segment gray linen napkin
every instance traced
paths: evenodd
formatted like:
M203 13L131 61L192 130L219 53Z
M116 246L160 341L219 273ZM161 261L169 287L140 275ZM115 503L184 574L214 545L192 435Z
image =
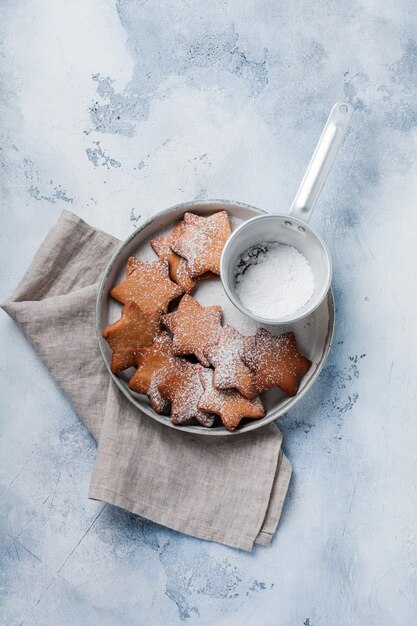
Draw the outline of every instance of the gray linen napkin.
M95 335L94 312L99 280L111 254L119 243L117 239L93 228L71 213L64 211L56 225L46 237L16 291L2 307L19 325L73 405L79 415L98 443L98 452L89 492L89 498L110 503L181 532L250 551L254 543L269 544L279 521L291 474L291 466L281 449L282 435L274 423L252 433L222 438L200 437L168 428L145 415L128 402L112 382L102 361Z

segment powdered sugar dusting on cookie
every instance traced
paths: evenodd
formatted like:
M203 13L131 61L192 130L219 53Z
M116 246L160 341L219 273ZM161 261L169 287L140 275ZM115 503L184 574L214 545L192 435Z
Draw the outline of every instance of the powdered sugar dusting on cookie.
M174 360L172 352L172 341L167 332L161 332L152 345L146 348L141 348L135 352L136 362L138 368L129 382L129 388L135 392L145 394L148 396L155 411L160 412L164 411L167 407L167 403L162 397L158 389L158 385L166 379L170 372L170 367Z
M232 390L220 391L213 386L213 372L209 370L200 371L200 377L204 387L204 392L198 405L201 410L214 413L220 416L227 429L234 430L243 418L259 418L265 416L265 411L262 403L259 397L250 400L243 397L239 392Z
M162 395L171 401L171 421L175 424L185 424L195 419L202 425L208 427L212 425L214 421L214 416L206 414L198 409L198 404L203 392L203 388L199 374L203 368L198 364L193 364L183 359L176 358L172 367L170 375L158 388Z
M103 338L107 341L112 351L111 370L116 373L135 365L135 352L138 347L149 346L153 341L159 326L159 316L146 314L133 302L129 301L124 306L122 312L122 317L114 323L107 326L102 333Z
M169 264L169 271L171 279L183 288L184 292L189 292L193 290L196 284L196 280L192 278L187 261L172 251L171 246L174 237L179 228L179 223L174 230L169 236L156 238L150 241L151 246L160 259L166 259Z
M167 260L159 260L149 263L145 263L131 256L128 261L126 279L115 287L109 292L112 297L120 302L125 303L128 301L134 301L146 313L165 312L170 301L178 297L183 293L183 289L178 285L169 279L169 265Z
M162 316L162 322L173 334L173 353L176 355L187 355L194 354L203 365L207 367L210 365L207 355L208 351L217 343L221 329L221 309L219 306L205 307L201 306L192 296L185 294L179 304L178 310L172 313Z
M171 366L167 365L156 372L152 378L148 390L148 396L151 401L153 407L157 412L162 413L166 411L168 407L168 401L163 397L158 388L159 385L166 379L170 372L170 367Z
M229 325L222 328L218 344L207 354L211 363L215 368L214 381L215 387L223 390L233 388L238 389L246 398L252 398L256 396L256 391L254 381L254 377L250 369L241 361L245 351L245 337Z
M256 390L260 393L277 386L289 395L295 395L298 389L300 377L310 368L311 362L297 351L295 336L293 332L288 332L276 337L264 329L259 329L254 339L249 339L245 346L246 350L243 359L246 365L251 368L255 375Z
M173 237L172 246L173 251L185 258L188 262L190 271L192 276L198 276L208 271L218 274L220 273L220 259L222 251L231 233L231 228L229 218L227 212L221 211L208 217L202 217L189 213L185 213L183 224L177 231Z
M279 360L282 370L289 374L295 374L297 370L296 367L296 361L291 358L294 351L293 345L294 343L292 333L284 333L277 337L271 335L266 331L258 332L255 339L255 343L257 352L257 359L260 363L264 362L273 351L275 351L277 355L277 360Z

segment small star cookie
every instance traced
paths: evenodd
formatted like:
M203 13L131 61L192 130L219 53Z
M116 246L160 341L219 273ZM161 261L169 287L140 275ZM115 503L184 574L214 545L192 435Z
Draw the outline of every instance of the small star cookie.
M129 301L133 301L141 308L143 312L151 314L166 312L170 301L178 297L183 293L183 289L178 285L171 281L169 277L169 265L167 260L159 260L152 262L143 262L134 257L130 257L127 264L125 280L110 291L110 295L115 299L123 304Z
M166 379L174 362L175 357L172 354L172 341L167 332L162 332L156 338L153 344L148 347L142 347L135 351L136 364L138 368L129 383L129 388L137 393L144 394L148 396L155 411L161 413L167 409L168 401L163 398L158 389L158 385Z
M184 359L177 358L170 370L170 374L163 382L158 385L158 389L162 396L171 401L171 420L173 424L179 425L186 424L195 419L203 426L208 427L212 426L214 420L214 416L203 412L198 409L198 402L203 392L203 387L200 379L199 372L203 369L201 365L191 363Z
M183 221L179 223L172 236L171 249L187 260L190 273L192 277L198 277L209 271L217 275L220 275L220 260L222 251L231 233L230 221L226 211L221 211L206 217L201 217L189 212L185 213Z
M200 368L200 378L204 388L204 392L201 397L197 407L202 411L219 415L225 427L229 430L234 430L243 418L251 418L255 419L263 417L266 413L259 397L250 400L242 396L239 392L234 390L220 391L213 386L213 374L212 370Z
M208 351L207 355L211 365L215 368L213 380L215 388L222 390L237 389L245 398L252 399L257 395L254 374L243 362L241 357L243 356L245 347L245 339L249 339L242 335L232 327L227 325L222 328L218 343Z
M176 228L170 236L156 238L150 241L151 246L160 259L167 259L169 266L170 278L182 288L185 293L190 293L195 287L197 283L197 279L192 278L189 268L188 262L177 254L170 248L179 225ZM211 272L207 272L198 277L199 280L206 280L218 277Z
M145 347L151 345L159 329L159 315L150 315L143 312L135 302L129 301L124 306L122 310L122 317L114 323L107 326L102 333L103 338L107 341L112 351L111 369L115 374L133 366L136 365L135 352L139 347Z
M187 261L171 250L171 244L175 234L175 230L169 236L156 238L150 241L151 246L160 259L166 259L169 264L169 268L170 278L182 288L187 293L191 292L196 285L196 280L191 277Z
M207 357L207 351L217 343L221 329L221 321L222 311L220 306L215 306L205 307L199 304L192 296L185 294L179 304L177 311L162 316L161 320L164 326L173 333L173 354L178 355L195 355L202 365L209 367L210 363Z
M254 372L256 389L260 393L274 387L278 387L290 396L294 396L298 390L300 378L307 372L311 365L311 361L298 353L296 345L296 339L293 332L287 332L276 337L264 329L258 329L254 339L249 337L243 357L244 363Z

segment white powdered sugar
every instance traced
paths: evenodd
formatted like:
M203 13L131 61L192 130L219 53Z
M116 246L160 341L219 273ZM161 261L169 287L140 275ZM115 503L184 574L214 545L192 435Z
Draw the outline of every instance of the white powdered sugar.
M243 305L252 312L264 318L277 319L285 317L294 313L303 307L310 299L314 291L314 278L312 270L308 262L298 249L292 246L275 242L263 242L248 249L239 260L235 267L235 274L237 294Z

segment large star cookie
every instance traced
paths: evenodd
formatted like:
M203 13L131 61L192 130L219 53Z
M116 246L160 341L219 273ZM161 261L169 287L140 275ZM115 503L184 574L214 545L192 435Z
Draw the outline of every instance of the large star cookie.
M177 311L162 316L162 322L173 334L173 353L176 355L195 355L202 365L209 367L210 363L207 357L208 350L214 346L217 342L221 331L221 318L222 314L220 306L215 306L205 307L199 304L192 296L185 294L179 304Z
M171 246L172 250L187 260L190 273L192 277L197 277L208 271L220 275L220 260L223 249L231 233L230 221L226 211L220 211L208 217L203 217L190 213L185 213L183 221L179 223L173 236Z
M245 348L245 337L232 327L227 325L222 328L218 343L207 352L208 359L215 369L213 380L216 389L225 390L233 388L238 390L243 396L250 399L254 398L257 394L254 375L252 371L243 363L242 358Z
M200 378L204 387L204 391L198 404L198 408L203 411L219 415L225 427L229 430L234 430L243 418L262 418L265 414L265 410L259 397L250 400L242 396L239 392L234 390L220 391L213 386L213 374L212 370L202 368L200 371Z
M203 412L198 409L198 402L203 392L203 387L198 373L203 369L201 365L197 364L193 364L186 360L177 358L174 365L170 370L170 374L163 382L158 385L158 389L163 396L171 402L171 422L178 425L186 424L195 419L203 426L208 427L212 426L214 420L214 416Z
M148 396L155 411L161 413L167 409L168 401L163 398L158 389L158 385L166 379L174 362L175 358L172 354L172 341L167 332L162 332L156 338L153 344L148 347L138 349L135 353L137 369L129 383L129 388L137 393L144 394Z
M159 315L151 315L144 313L136 303L129 301L124 306L122 310L122 317L114 323L107 326L102 333L103 338L107 341L112 351L111 370L115 373L120 372L132 366L136 365L135 352L139 347L145 347L151 345L159 329Z
M129 301L133 301L146 313L152 314L166 312L170 301L178 297L183 293L183 289L169 279L169 265L167 260L159 260L152 262L143 262L134 257L130 257L126 269L126 279L111 290L110 294L113 298L122 303Z
M260 393L277 386L290 396L294 396L298 390L300 379L308 370L312 362L297 352L296 339L293 332L287 332L276 337L264 329L259 329L254 338L248 338L243 359L244 363L254 372L256 389Z

